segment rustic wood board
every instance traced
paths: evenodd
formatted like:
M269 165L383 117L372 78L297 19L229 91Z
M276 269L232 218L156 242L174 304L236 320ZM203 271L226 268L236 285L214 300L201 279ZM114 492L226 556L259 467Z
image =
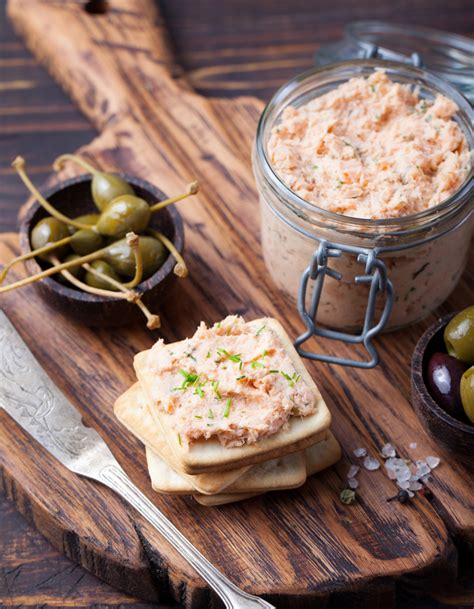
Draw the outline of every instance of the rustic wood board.
M361 473L361 501L347 508L337 501L348 464L347 457L335 468L314 479L301 490L271 495L238 505L209 510L188 499L162 497L150 491L142 448L113 419L111 408L114 398L134 380L131 365L133 353L150 345L155 338L139 327L109 333L80 327L52 310L30 288L4 297L0 303L49 373L84 414L110 441L119 460L133 479L215 564L246 589L277 601L280 606L303 606L375 584L388 593L394 590L393 580L410 578L432 587L456 572L456 551L451 539L474 543L470 475L424 433L409 403L409 358L417 338L434 316L409 330L385 336L379 342L384 363L376 370L366 372L323 365L309 365L334 415L334 430L348 455L355 446L365 445L374 453L388 440L410 457L439 454L443 460L432 485L436 498L434 505L421 498L408 507L384 501L395 489L381 472ZM191 277L175 285L162 312L164 337L170 341L189 335L201 319L214 321L233 311L247 316L276 315L294 336L302 330L297 313L274 288L264 269L260 251L258 205L250 167L250 147L262 103L250 97L230 101L205 99L193 92L168 51L165 34L152 5L144 0L121 0L106 16L92 17L84 13L78 3L10 0L9 11L17 30L102 133L84 152L105 168L119 168L151 180L166 192L178 192L190 178L198 177L204 192L181 206L186 225ZM207 587L163 540L106 489L77 478L55 463L2 413L0 435L0 459L6 491L54 545L107 581L135 595L191 607L209 606ZM472 276L466 275L443 311L472 303ZM3 239L0 261L10 258L17 247L14 236ZM347 355L348 348L324 343L320 348ZM416 452L407 449L411 440L419 443Z

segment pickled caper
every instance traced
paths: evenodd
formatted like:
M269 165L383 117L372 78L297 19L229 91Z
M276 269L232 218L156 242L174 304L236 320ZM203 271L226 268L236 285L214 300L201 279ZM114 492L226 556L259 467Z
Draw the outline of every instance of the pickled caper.
M76 221L82 223L86 225L95 226L99 220L100 214L91 213L89 214L84 214L73 219ZM76 227L69 225L68 228L71 234L72 234L78 230Z
M99 249L104 245L104 241L100 234L90 229L78 229L71 237L71 246L75 253L81 255L85 255L93 252Z
M447 350L450 355L460 360L470 364L474 364L474 304L456 315L447 325L444 332L444 338Z
M66 225L53 217L47 217L40 220L34 227L31 232L30 241L32 249L35 250L42 248L47 245L57 242L64 239L70 235ZM57 248L55 251L58 256L62 256L67 250L69 246L65 245ZM48 253L44 254L40 254L39 257L43 259L48 259Z
M97 223L97 231L103 235L119 239L129 232L142 233L148 225L151 214L150 207L146 201L134 195L122 195L110 202L104 209Z
M103 258L114 268L116 272L125 277L130 278L134 276L136 267L135 258L132 247L128 244L126 239L122 239L110 245L105 248ZM139 247L143 262L143 279L150 277L164 262L168 254L162 243L152 237L146 236L139 236Z
M90 286L99 289L116 291L118 289L112 284L92 273L87 270L85 277L85 283ZM102 274L116 281L120 281L120 278L113 268L104 260L100 259L90 263L90 266Z
M74 155L68 154L64 154L57 158L53 165L56 170L61 170L64 164L67 160L75 162L84 168L92 174L91 191L93 200L100 212L114 199L119 196L128 194L133 195L134 191L131 185L118 175L99 171L89 163L83 159Z

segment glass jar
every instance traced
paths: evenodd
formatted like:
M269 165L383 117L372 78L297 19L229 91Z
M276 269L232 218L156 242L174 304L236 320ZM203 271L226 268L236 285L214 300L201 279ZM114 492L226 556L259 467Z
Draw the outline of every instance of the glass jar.
M300 280L306 268L312 280L317 276L318 265L325 275L321 294L312 312L319 323L337 330L368 330L367 319L370 268L376 258L383 274L378 297L374 305L374 318L384 313L384 329L395 329L418 321L442 303L453 289L465 268L473 227L472 169L460 189L447 200L428 210L399 218L375 220L350 217L324 210L302 199L283 182L273 169L267 154L267 145L272 129L279 121L283 110L289 106L300 106L354 77L369 76L376 68L383 68L390 80L416 87L420 97L431 100L439 93L453 100L459 109L454 118L462 129L471 151L473 147L473 111L468 101L449 83L424 70L401 63L376 60L352 60L309 71L296 77L280 88L266 107L259 121L253 155L253 167L260 199L262 226L261 231L264 259L275 284L295 302L300 288L299 310L303 317L307 312L311 281L305 286ZM385 272L389 287L393 286L393 294L386 292ZM318 261L313 258L319 247ZM339 279L331 277L340 272ZM355 280L365 274L366 279ZM386 298L391 301L387 308Z

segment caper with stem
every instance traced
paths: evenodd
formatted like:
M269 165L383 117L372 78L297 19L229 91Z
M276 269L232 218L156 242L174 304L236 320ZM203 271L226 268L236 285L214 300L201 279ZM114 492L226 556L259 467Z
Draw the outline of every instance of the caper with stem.
M167 238L164 234L158 231L152 229L148 229L147 233L152 236L159 241L167 248L170 253L175 259L176 263L173 270L175 274L179 277L183 278L187 277L188 273L188 269L184 259L171 240Z
M160 327L161 323L159 316L151 313L146 305L142 302L140 294L128 288L117 280L110 274L104 274L97 265L93 266L90 264L86 263L76 269L72 268L68 270L64 269L59 274L79 289L92 294L121 299L125 299L134 304L142 311L147 320L147 327L150 329L156 329ZM75 273L78 269L87 271L87 274L94 276L104 284L108 288L104 289L95 287L81 281L80 277ZM56 265L60 262L57 258L52 260Z
M0 274L0 284L2 284L11 268L19 262L22 262L37 256L41 259L48 261L52 251L59 252L63 255L67 250L68 244L70 244L72 238L63 224L56 219L51 217L45 217L36 224L31 233L30 239L32 251L14 258L4 266Z
M11 268L16 264L32 258L37 257L48 262L50 261L50 257L53 252L59 257L64 256L70 246L76 254L83 255L91 253L95 251L104 245L104 241L101 235L89 229L80 229L70 235L67 225L52 217L47 217L40 220L31 231L30 240L32 251L12 259L9 263L5 265L0 274L0 284L3 282Z
M102 211L108 203L117 197L123 195L134 195L133 187L121 177L115 174L100 171L82 158L72 154L63 154L56 159L53 164L53 168L57 171L61 170L67 161L71 161L78 164L92 174L91 189L93 201L99 210Z
M128 232L142 232L148 225L151 214L171 204L179 201L198 192L199 188L197 181L189 184L185 193L156 203L150 206L142 199L133 195L123 195L109 202L101 214L96 224L92 226L86 222L75 219L69 218L54 208L41 194L28 177L25 170L25 160L21 157L17 157L12 164L26 186L44 208L53 216L59 220L75 228L93 230L107 236L118 238L122 237Z
M121 280L111 265L104 260L100 259L92 262L90 264L91 269L99 272L99 274L95 274L89 270L86 271L85 282L89 286L100 289L116 291L118 289L116 285L112 284L106 280L103 276L113 279L118 282Z
M128 288L135 287L142 280L145 269L151 273L158 268L154 259L153 254L152 246L142 244L142 240L149 244L150 237L139 237L131 232L127 237L119 242L111 244L91 253L74 260L63 262L34 275L27 277L9 285L0 287L0 294L26 286L37 281L55 274L63 270L69 269L102 258L111 264L117 272L120 272L119 267L128 271L129 278L133 273L129 270L132 263L135 269L133 278L128 282L123 285ZM122 249L120 260L117 261L115 247L120 242ZM142 253L146 254L146 264L142 264ZM133 259L133 263L129 262Z

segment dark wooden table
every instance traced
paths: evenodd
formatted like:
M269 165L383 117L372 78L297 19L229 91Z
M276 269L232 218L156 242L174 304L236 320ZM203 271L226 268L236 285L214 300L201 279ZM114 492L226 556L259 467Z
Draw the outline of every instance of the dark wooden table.
M344 24L355 19L376 18L430 26L470 35L474 30L474 17L470 0L403 0L396 3L388 0L355 2L351 0L294 0L290 2L279 0L199 0L164 0L160 4L180 63L195 87L206 95L229 96L251 94L267 99L275 88L292 75L309 67L317 44L339 37ZM27 158L30 171L39 184L49 175L51 160L60 153L73 150L92 139L93 129L59 88L24 48L3 16L3 0L0 21L0 231L15 230L17 212L25 197L22 185L9 167L13 157L19 153ZM90 607L144 607L149 606L113 590L59 554L12 507L0 492L0 607ZM445 606L432 599L413 599L410 590L402 591L398 608L436 608ZM457 607L473 605L468 594L451 598L450 605Z

